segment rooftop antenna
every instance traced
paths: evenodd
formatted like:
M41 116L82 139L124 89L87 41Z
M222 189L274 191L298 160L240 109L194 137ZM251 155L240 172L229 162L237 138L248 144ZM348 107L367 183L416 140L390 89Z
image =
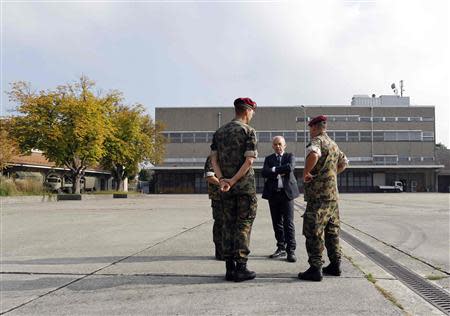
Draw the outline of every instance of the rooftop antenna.
M403 83L403 80L400 80L399 85L400 83L400 96L403 97L403 92L405 91ZM399 92L395 84L396 83L392 83L391 85L391 89L394 91L395 95L399 96L398 95L398 91Z
M394 91L395 95L398 95L398 89L396 87L395 83L392 83L391 85L391 89Z

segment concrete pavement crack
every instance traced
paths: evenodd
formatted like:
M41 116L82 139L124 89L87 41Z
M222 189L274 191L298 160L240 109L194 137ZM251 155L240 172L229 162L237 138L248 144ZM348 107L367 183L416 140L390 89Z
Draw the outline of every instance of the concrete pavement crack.
M71 281L45 293L40 295L17 306L11 308L5 311L4 312L0 311L0 315L3 315L18 309L35 301L39 299L69 286L90 276L94 275L98 272L123 261L129 258L137 255L143 252L175 238L181 235L197 228L207 223L213 221L210 219L199 224L184 230L163 240L156 243L128 256L122 258L113 262L90 273L86 274L81 277Z

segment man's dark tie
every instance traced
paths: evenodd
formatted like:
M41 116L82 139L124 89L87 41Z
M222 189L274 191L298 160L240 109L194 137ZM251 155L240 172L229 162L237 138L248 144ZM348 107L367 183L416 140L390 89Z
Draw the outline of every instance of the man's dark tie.
M281 155L277 155L278 166L281 166L281 157L282 159Z

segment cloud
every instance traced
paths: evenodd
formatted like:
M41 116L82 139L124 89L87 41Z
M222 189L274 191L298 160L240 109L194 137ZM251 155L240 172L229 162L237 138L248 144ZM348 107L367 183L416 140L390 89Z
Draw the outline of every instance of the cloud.
M116 88L122 90L131 102L140 102L152 108L156 105L227 105L236 95L250 95L263 105L328 104L349 104L353 94L391 94L390 83L404 79L406 91L414 104L436 105L438 140L449 144L448 116L449 92L448 5L446 0L423 1L419 0L396 0L357 1L324 0L316 1L243 2L157 3L4 3L3 17L5 81L24 79L45 87L72 80L83 72L96 79L103 88Z

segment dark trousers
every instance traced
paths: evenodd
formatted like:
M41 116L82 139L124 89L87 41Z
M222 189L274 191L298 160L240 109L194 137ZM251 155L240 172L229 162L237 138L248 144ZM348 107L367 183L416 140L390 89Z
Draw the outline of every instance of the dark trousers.
M294 201L288 199L283 189L280 191L275 193L270 197L269 202L270 209L274 233L277 241L277 247L285 250L289 253L293 253L296 248L295 232L294 219Z

